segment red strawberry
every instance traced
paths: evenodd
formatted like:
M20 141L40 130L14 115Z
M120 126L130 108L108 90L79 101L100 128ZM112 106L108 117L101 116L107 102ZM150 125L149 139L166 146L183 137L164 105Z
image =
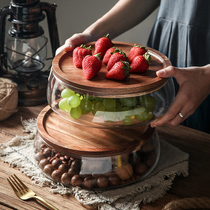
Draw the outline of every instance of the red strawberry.
M121 61L127 61L127 57L125 53L118 49L114 49L116 50L112 53L110 54L112 54L109 60L107 65L107 69L108 71L113 67L116 62Z
M143 55L148 51L145 47L138 45L134 44L134 47L132 47L129 53L128 58L129 62L131 63L134 58L135 57L139 55Z
M106 74L106 78L109 79L119 80L123 80L127 79L130 75L129 73L130 69L129 62L125 61L118 61L118 62L114 64L114 65Z
M98 39L95 44L95 50L94 54L96 54L100 53L101 59L103 59L103 57L108 49L112 47L113 45L113 44L109 37L109 34L105 35L107 36Z
M103 64L107 65L108 62L112 54L111 53L115 51L116 47L112 47L108 49L105 54L102 61Z
M74 65L78 68L81 68L82 66L82 62L85 57L85 56L90 55L92 55L91 46L87 47L86 46L82 44L80 47L76 47L73 51L73 61Z
M151 60L151 56L147 53L143 54L145 55L139 55L134 58L130 66L131 66L130 73L142 73L146 71L148 69L149 65L149 60Z
M102 66L102 63L100 59L100 54L96 54L96 55L89 56L91 55L89 55L84 58L82 64L83 71L85 78L89 80L90 79L94 77L100 70Z

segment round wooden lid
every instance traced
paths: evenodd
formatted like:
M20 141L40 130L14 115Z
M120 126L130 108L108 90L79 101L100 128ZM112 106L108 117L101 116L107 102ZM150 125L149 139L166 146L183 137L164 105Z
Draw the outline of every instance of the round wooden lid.
M143 143L153 135L154 129L147 125L130 129L100 129L88 127L81 126L66 120L61 117L52 110L50 106L46 106L40 113L37 119L37 126L38 132L40 136L48 145L52 147L56 150L64 154L69 154L77 156L102 156L123 154L128 152L129 153L140 148Z
M97 96L110 97L129 97L146 94L148 93L157 91L159 89L166 83L167 79L165 78L160 78L156 76L156 71L171 65L171 63L168 58L161 53L151 48L147 47L148 51L152 58L149 68L145 73L139 74L131 74L127 81L119 81L109 80L105 78L107 70L105 65L102 65L102 68L95 77L90 80L88 80L84 77L82 69L75 67L73 63L72 52L62 52L56 56L53 60L52 65L52 69L56 77L67 85L71 89L76 90L78 89L80 93L86 93L93 94ZM122 49L128 56L130 50L135 44L123 42L113 42L118 49ZM92 52L94 52L94 42L85 44L87 46L91 45Z

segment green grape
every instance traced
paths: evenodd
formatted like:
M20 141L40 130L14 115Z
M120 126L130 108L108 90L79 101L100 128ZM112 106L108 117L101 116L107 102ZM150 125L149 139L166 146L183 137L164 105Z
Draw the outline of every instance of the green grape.
M58 105L61 110L65 111L70 112L71 108L68 103L68 98L64 98L60 100Z
M99 102L99 101L95 103L94 110L92 110L93 115L100 116L101 114L101 112L105 111L105 107L103 103L104 102Z
M102 102L103 102L104 99L99 97L95 97L95 100Z
M78 95L74 95L70 97L69 96L68 103L71 108L75 108L79 106L81 102L80 97Z
M135 115L135 118L140 121L148 121L152 119L153 117L153 113L150 111L145 110L145 111L140 114Z
M95 110L96 104L99 102L97 100L93 100L92 103L92 111Z
M92 112L92 102L89 100L84 98L84 100L83 98L80 104L80 107L82 111L82 114L86 114L90 112L91 110Z
M131 107L135 107L137 104L137 98L135 97L131 97L129 98L121 98L120 101L123 106Z
M116 101L114 99L110 98L105 98L103 101L104 106L106 111L114 111L116 106Z
M75 119L77 119L81 116L82 112L81 108L79 107L81 106L79 106L75 108L71 108L70 112L70 116Z
M116 102L116 105L115 110L117 111L121 111L122 108L120 103L118 102Z
M130 107L124 106L125 107L121 107L121 111L126 111L130 110Z
M131 125L132 123L132 117L130 116L126 116L122 121L123 124L126 125Z
M140 96L140 98L139 98L141 106L143 106L149 111L153 112L157 103L156 99L152 96L150 95L142 95L144 96Z
M61 97L64 98L68 98L72 96L73 95L75 95L75 92L67 88L65 88L61 93Z
M94 97L88 94L83 96L85 97L83 98L87 98L86 99L91 101L94 100Z

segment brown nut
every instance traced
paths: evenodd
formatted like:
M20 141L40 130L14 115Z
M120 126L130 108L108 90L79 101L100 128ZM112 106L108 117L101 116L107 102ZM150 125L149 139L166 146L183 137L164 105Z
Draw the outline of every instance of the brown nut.
M83 180L79 175L74 175L71 180L72 187L73 185L74 187L77 186L82 186Z
M75 175L79 173L78 169L73 168L69 168L68 173L72 175Z
M51 175L51 176L54 181L60 181L61 179L61 177L63 173L57 169L58 170L54 170Z
M71 166L71 168L75 168L80 170L81 164L80 160L76 159L77 160L72 161Z
M109 181L107 177L105 176L100 176L99 178L98 176L97 183L98 187L101 188L105 188L109 185Z
M60 167L59 166L60 164L61 166L62 162L60 159L56 158L52 161L52 165L56 168Z
M115 172L120 178L122 180L130 179L132 177L133 173L133 168L129 163L125 163L127 164L121 166L121 167L115 169Z
M68 165L64 164L60 164L62 165L59 165L58 170L62 172L63 173L67 172L69 168L68 169Z
M45 159L40 160L39 165L40 168L43 169L45 165L49 164L50 163L48 159L44 158Z
M71 181L72 175L66 172L67 173L64 173L62 174L61 179L62 184L66 185L70 185Z
M44 166L43 171L45 173L50 176L51 176L52 172L56 169L51 165L53 164L48 164Z
M147 166L145 164L141 163L137 163L135 166L135 172L140 175L142 175L146 173L147 171Z
M120 183L120 179L118 175L114 174L112 175L110 175L109 178L109 182L111 186L118 186Z
M85 177L84 180L84 187L88 188L89 189L94 188L96 184L96 179L91 176L87 176L89 177Z
M48 147L44 149L43 154L46 156L44 157L48 157L52 156L52 150Z

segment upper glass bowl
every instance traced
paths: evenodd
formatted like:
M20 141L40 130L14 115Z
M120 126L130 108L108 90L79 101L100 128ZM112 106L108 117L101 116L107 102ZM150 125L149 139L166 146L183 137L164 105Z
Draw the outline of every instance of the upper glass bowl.
M145 73L139 74L131 74L127 81L119 81L109 80L104 77L107 71L106 66L103 65L102 68L95 77L90 80L85 79L82 69L74 67L72 56L72 52L62 52L54 58L51 71L49 78L47 95L48 103L53 110L61 116L70 121L80 125L101 128L123 128L148 124L155 119L166 113L174 98L174 86L171 78L158 78L155 72L160 69L167 67L171 64L167 57L155 50L147 47L148 51L152 58L148 69ZM127 55L134 44L122 42L114 42L114 44L118 49L122 49ZM92 49L94 49L94 43L89 43L87 46L91 45Z

